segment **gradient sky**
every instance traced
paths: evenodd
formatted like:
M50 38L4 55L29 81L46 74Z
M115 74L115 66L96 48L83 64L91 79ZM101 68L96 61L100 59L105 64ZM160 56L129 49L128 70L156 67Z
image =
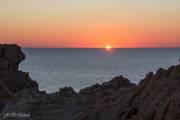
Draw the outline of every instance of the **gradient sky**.
M140 47L180 47L180 0L0 0L0 43L15 43L25 47L103 47L106 45L111 45L114 47L131 47L135 48Z

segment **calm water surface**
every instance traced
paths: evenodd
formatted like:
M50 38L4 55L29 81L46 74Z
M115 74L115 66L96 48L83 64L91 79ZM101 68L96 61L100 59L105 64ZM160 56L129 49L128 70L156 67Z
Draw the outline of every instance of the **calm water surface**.
M132 83L137 83L150 71L154 72L160 67L166 68L172 65L175 65L179 63L178 59L180 58L180 49L114 49L111 51L107 51L103 49L23 49L26 55L26 60L20 65L20 69L24 71L29 72L32 79L36 80L39 84L41 90L45 90L50 93L58 90L59 88L67 86L71 86L77 91L81 89L96 83L100 83L111 80L114 76L122 75L130 79Z

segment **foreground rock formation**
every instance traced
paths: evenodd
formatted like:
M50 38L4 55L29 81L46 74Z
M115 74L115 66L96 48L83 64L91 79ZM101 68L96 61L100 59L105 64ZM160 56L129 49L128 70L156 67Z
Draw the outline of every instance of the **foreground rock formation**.
M1 52L0 58L8 61L9 67L1 67L1 71L8 69L14 72L7 72L6 77L2 77L3 81L7 86L10 91L18 94L14 97L10 97L5 99L5 103L1 106L0 117L1 120L180 120L180 65L173 66L166 70L160 69L154 74L152 72L148 73L146 77L137 85L130 83L129 80L121 76L116 77L110 81L101 84L97 84L87 88L83 89L77 94L71 87L62 88L58 92L51 94L46 94L45 92L41 92L37 90L37 84L30 79L26 73L21 72L17 70L19 64L25 57L17 46L12 47L13 46L3 46L3 52L8 48L11 52L5 55L12 57L8 60L17 59L16 63L14 60L13 64L7 60ZM12 73L16 74L15 77L5 78L11 76ZM4 99L5 93L0 95L0 97ZM11 53L14 49L16 52ZM16 80L16 77L21 78Z
M28 73L23 72L18 70L18 67L21 61L25 59L25 55L22 53L21 48L16 45L0 45L0 100L3 100L13 96L14 95L23 89L29 89L34 88L38 89L38 86L36 82L32 81L28 74Z

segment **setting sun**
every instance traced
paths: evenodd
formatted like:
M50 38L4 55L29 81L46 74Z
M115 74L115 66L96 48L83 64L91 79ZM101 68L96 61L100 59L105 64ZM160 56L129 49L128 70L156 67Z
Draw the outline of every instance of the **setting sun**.
M108 45L104 47L107 49L105 50L108 50L112 49L112 46Z

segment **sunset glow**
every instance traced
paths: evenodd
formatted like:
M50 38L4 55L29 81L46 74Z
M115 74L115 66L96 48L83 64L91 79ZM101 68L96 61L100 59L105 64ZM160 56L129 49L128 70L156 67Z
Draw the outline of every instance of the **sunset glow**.
M112 48L112 46L108 45L104 47L107 49L105 50L111 50Z
M0 0L0 43L15 43L24 47L63 48L103 48L110 43L115 48L138 48L161 47L180 47L180 0L143 0L133 1L127 0L123 1L119 0L91 0L87 1L83 0L69 0L65 1L55 0Z

